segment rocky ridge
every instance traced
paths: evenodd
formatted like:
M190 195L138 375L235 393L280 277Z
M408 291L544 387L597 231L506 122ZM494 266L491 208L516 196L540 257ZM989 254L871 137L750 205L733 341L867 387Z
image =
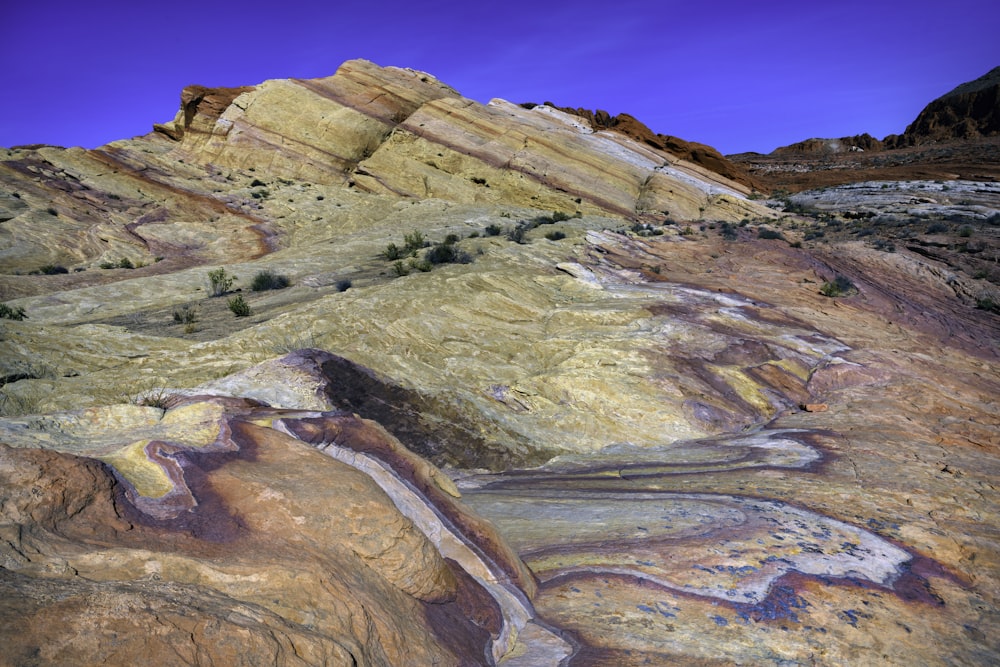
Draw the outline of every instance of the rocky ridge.
M0 320L3 380L0 431L4 658L19 664L129 663L414 664L989 664L997 655L990 639L1000 627L1000 547L996 544L997 330L991 274L1000 193L971 182L872 183L770 201L750 199L748 188L658 147L549 106L477 105L424 73L350 62L327 80L274 82L226 91L187 88L177 118L148 136L89 151L48 147L8 151L0 164L5 301L28 318ZM237 279L222 298L210 297L205 274L220 266ZM265 269L291 280L285 289L252 292L250 276ZM434 265L426 258L443 246L458 260ZM251 314L236 318L226 303L244 297ZM48 262L68 269L26 274Z

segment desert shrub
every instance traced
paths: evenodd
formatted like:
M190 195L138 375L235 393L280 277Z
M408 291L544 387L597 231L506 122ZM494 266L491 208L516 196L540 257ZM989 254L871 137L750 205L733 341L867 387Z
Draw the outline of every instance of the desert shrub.
M251 192L251 197L255 199L266 199L270 196L270 192L266 189Z
M549 232L545 234L545 238L551 241L558 241L567 237L564 232L558 230L554 230Z
M488 187L487 181L485 178L475 177L471 177L470 180L474 183L478 185L485 185Z
M382 256L387 260L392 261L400 259L404 256L404 250L400 248L394 243L389 243L382 252Z
M227 293L231 288L233 283L237 277L228 275L223 267L215 270L209 271L208 275L210 283L210 295L213 297L218 297Z
M58 210L53 207L48 207L46 212L53 216L58 216Z
M344 292L352 287L352 281L349 279L343 279L336 282L336 288L338 292Z
M479 238L480 234L479 232L475 231L474 231L469 234L468 238L472 239L473 238Z
M259 187L266 186L266 183L265 183L260 180L256 178L251 182L250 186L253 187Z
M946 224L940 223L933 223L927 227L926 234L935 234L947 232L949 228Z
M447 235L443 242L446 245L452 245L456 243L460 240L458 235L453 233Z
M493 223L487 226L484 230L485 236L499 236L502 232L502 227L498 224Z
M405 249L412 254L417 250L427 246L428 244L420 231L415 231L404 236Z
M63 274L69 273L68 271L64 266L48 264L40 267L39 272L46 275Z
M570 220L573 217L568 214L561 211L554 211L551 215L547 215L535 217L532 221L537 225L553 224L559 222Z
M971 226L965 225L959 229L958 235L963 238L969 238L973 235L973 230Z
M720 233L721 237L726 240L732 241L737 240L738 236L737 229L731 223L727 222L723 222L721 226Z
M228 300L228 309L233 312L236 317L243 317L251 315L251 309L244 299L242 295L238 294L236 296Z
M393 268L397 276L401 277L409 274L409 270L405 264L401 261L396 261L393 266Z
M410 268L422 272L428 272L432 270L433 266L430 261L425 258L418 261L414 259L410 261Z
M506 233L506 238L511 241L519 244L523 244L527 242L526 235L526 229L523 224L519 224L516 226L508 229Z
M289 286L290 282L286 276L280 274L276 274L270 270L261 270L253 278L251 284L251 290L257 292L271 290L283 289Z
M467 253L457 249L454 245L442 243L432 247L425 253L424 259L432 264L459 263L468 263L472 260Z
M800 215L813 215L819 212L816 209L808 205L801 203L788 200L790 201L784 202L784 212L787 212Z
M21 321L28 318L23 307L12 307L4 303L0 303L0 318Z
M893 242L889 240L885 239L876 239L873 243L873 247L878 250L886 252L895 252L896 249Z
M784 236L780 231L774 230L767 228L760 228L758 231L758 239L777 240L785 240Z
M174 310L173 315L174 322L181 324L192 324L198 320L198 309L189 304Z
M143 392L130 401L136 405L147 407L152 407L163 410L169 409L171 395L165 388L157 388Z
M857 290L852 282L844 276L839 275L832 281L825 282L820 289L820 293L828 297L836 297L845 296Z
M976 301L976 308L985 311L996 314L1000 314L1000 302L995 301L991 296L979 296Z
M117 266L118 268L127 269L132 269L136 268L132 261L128 257L124 257L118 262Z

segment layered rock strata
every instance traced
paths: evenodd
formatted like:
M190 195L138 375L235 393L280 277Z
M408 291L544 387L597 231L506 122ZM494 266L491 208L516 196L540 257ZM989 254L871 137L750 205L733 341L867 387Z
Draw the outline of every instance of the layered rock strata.
M52 417L37 426L54 437L49 449L3 447L5 541L2 557L7 604L4 638L6 657L19 665L33 655L49 664L141 661L147 664L173 664L178 657L185 662L312 664L491 664L513 651L546 663L565 641L534 625L527 644L517 638L534 617L528 597L535 591L533 577L489 525L456 504L457 490L447 477L400 446L386 431L350 415L268 409L257 403L233 399L176 397L171 410L100 411ZM24 632L44 619L48 632ZM31 438L9 434L5 440L33 444ZM142 624L162 629L158 633L138 632ZM89 436L98 425L103 443ZM191 596L187 612L181 598Z
M743 197L741 187L650 145L547 106L476 105L424 74L349 62L331 79L221 91L190 89L175 124L147 137L94 150L10 150L2 163L3 298L15 319L0 319L1 460L3 658L20 663L143 663L393 664L993 664L1000 618L1000 548L995 535L998 428L997 322L991 275L1000 202L994 190L972 182L870 184L794 197L812 216L779 214ZM289 278L288 288L254 292L251 278L263 269ZM223 298L209 297L208 270L236 277ZM226 304L239 295L251 311L237 318ZM286 94L309 122L289 120ZM461 261L432 264L441 247Z

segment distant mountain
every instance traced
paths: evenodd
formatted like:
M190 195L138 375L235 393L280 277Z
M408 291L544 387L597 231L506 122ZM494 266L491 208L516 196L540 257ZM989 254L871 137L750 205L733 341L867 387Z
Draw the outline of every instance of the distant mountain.
M897 137L891 135L884 140L885 145L891 148L957 140L971 140L1000 134L1000 67L995 67L985 75L975 80L961 85L927 105L903 134Z
M773 155L838 153L863 151L872 152L936 143L973 140L1000 135L1000 67L996 67L983 76L973 81L964 83L928 104L902 134L889 135L881 141L867 134L831 139L810 139L774 149Z

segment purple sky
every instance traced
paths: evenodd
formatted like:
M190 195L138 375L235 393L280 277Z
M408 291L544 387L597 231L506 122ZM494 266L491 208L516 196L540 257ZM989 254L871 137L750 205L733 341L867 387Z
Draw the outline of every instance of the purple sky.
M494 97L628 112L658 132L712 145L725 153L769 150L810 137L836 137L868 132L878 137L903 131L927 102L1000 64L1000 5L994 0L739 1L578 0L574 2L446 0L427 2L376 0L311 2L245 0L220 6L210 2L166 3L45 0L0 0L0 71L4 93L0 102L0 146L35 143L92 146L149 132L153 123L173 119L184 85L233 86L254 84L270 78L330 76L343 61L354 58L427 71L468 97L484 102Z

